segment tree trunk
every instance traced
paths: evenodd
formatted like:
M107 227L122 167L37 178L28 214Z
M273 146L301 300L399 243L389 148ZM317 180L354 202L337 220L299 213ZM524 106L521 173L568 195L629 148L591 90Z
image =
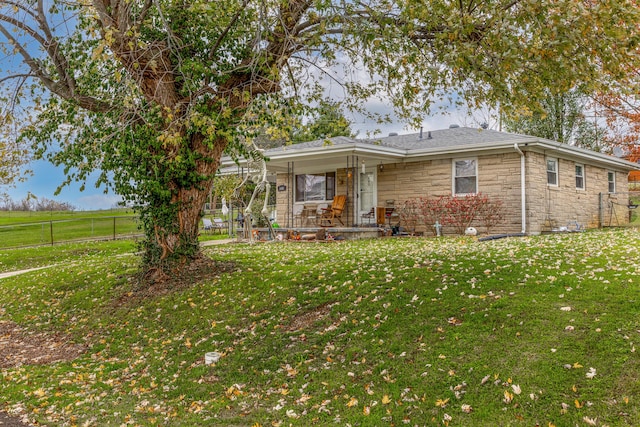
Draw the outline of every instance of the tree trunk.
M201 257L201 253L198 239L203 207L210 193L215 175L225 148L228 143L224 138L220 138L212 147L207 147L200 135L191 136L192 149L204 157L196 162L195 170L190 172L203 179L196 184L185 187L180 185L178 179L174 179L169 185L172 192L170 203L163 203L162 199L158 197L159 203L155 206L146 206L140 209L146 238L142 244L143 248L143 267L146 278L151 282L164 280L169 277L174 275Z

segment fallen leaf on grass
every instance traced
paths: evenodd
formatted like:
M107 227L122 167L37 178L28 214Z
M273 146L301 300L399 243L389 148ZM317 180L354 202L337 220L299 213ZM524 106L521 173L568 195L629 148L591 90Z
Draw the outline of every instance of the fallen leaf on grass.
M441 407L442 408L446 407L447 403L449 402L449 398L445 399L439 399L435 402L435 406L437 407Z

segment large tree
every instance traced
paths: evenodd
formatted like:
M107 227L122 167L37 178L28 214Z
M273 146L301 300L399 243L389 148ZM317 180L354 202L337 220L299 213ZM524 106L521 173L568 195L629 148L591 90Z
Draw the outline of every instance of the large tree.
M604 90L612 82L624 77L637 57L627 53L637 47L639 14L633 3L622 0L402 0L226 0L222 1L128 0L12 0L0 2L0 29L5 54L23 61L2 78L8 90L31 100L32 112L25 120L22 135L39 147L38 153L67 168L70 180L82 180L95 168L104 171L100 180L138 206L146 235L144 266L161 275L200 256L197 238L200 213L223 153L244 154L242 142L266 124L286 115L286 107L294 101L319 99L326 82L341 89L346 107L358 108L367 97L385 92L401 118L415 118L428 112L432 100L452 93L469 103L501 104L506 111L537 103L546 87L559 80L567 89L585 81L588 90Z
M547 89L547 94L540 102L541 109L510 117L504 117L503 122L504 128L509 131L536 136L597 151L609 150L609 142L605 139L607 132L598 122L595 116L596 104L591 97L587 96L579 89L574 88L565 92L555 92Z
M300 124L293 129L291 133L291 141L294 143L305 142L325 138L329 138L339 136L344 136L351 137L353 134L351 130L351 122L345 117L337 103L328 101L321 101L318 105L313 108L307 113L306 121L302 120Z

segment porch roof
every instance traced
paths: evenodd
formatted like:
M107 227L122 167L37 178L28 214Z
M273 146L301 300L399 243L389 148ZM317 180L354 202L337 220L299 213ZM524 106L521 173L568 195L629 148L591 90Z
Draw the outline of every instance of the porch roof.
M265 151L265 156L269 158L268 169L273 172L287 171L289 163L294 162L296 170L319 171L335 168L346 167L346 156L358 156L359 161L376 164L396 163L465 155L479 155L484 153L513 151L516 143L522 151L537 151L573 159L580 162L600 164L605 167L628 171L640 169L639 165L616 157L536 137L482 129L460 127L410 134L362 139L339 137L317 140L274 148ZM233 162L229 159L223 159L223 166L230 166Z

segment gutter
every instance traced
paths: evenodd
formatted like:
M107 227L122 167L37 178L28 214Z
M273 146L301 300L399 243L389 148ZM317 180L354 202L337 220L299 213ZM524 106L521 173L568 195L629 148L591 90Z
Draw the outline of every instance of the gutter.
M522 229L521 233L526 235L526 183L525 178L526 174L525 167L525 155L523 151L519 148L518 143L514 143L514 149L521 155L521 219Z

